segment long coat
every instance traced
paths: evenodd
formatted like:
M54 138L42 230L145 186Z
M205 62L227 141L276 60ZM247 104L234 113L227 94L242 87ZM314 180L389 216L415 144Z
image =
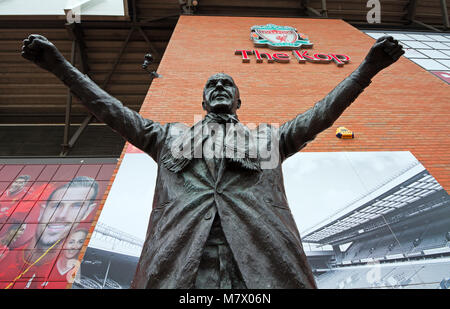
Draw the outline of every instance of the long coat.
M288 157L299 151L319 133L329 127L354 100L370 82L361 81L360 75L351 74L323 99L306 112L285 123L278 128L267 126L271 133L276 135L279 143L279 158L274 168L256 171L232 167L227 160L223 160L216 179L211 175L203 158L195 159L180 173L171 172L161 164L161 158L168 152L175 137L170 133L173 123L161 124L144 118L137 113L123 106L119 101L103 92L95 96L93 100L83 102L96 117L106 123L128 141L148 154L159 164L152 211L145 242L132 286L136 288L193 288L202 253L215 216L219 215L224 233L247 288L315 288L316 284L302 246L301 239L289 207L284 188L281 164Z

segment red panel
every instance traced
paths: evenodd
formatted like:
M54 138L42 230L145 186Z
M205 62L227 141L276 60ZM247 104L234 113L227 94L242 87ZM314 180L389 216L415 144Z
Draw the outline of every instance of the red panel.
M21 225L19 231L15 235L14 239L9 243L8 247L11 249L33 249L36 245L38 237L37 235L41 234L45 228L45 224L33 224L25 223Z
M32 200L34 201L39 200L40 197L43 193L48 184L48 182L43 182L39 181L41 182L36 182L32 184L32 185L25 196L24 196L22 200Z
M36 238L38 235L38 241L35 242L35 247L37 248L42 245L46 245L49 247L57 243L55 246L59 248L64 244L66 238L70 232L72 228L73 224L71 223L48 223L45 227L41 234L35 228L36 234ZM39 226L42 227L42 225Z
M44 201L37 201L29 212L24 221L24 223L39 223L39 218L46 204L46 202ZM49 221L47 220L41 220L43 223L47 223L43 221ZM50 218L51 216L53 214L50 214Z
M53 181L49 183L48 184L43 190L40 196L39 195L39 200L46 200L50 198L50 199L54 200L58 197L52 196L51 196L54 191L57 190L62 187L68 183L67 181ZM63 189L59 189L62 191L62 194L66 193L67 187Z
M85 200L60 200L54 199L50 201L38 201L34 206L25 220L25 222L30 223L67 222L80 222L83 217L86 221L90 217L94 216L97 209L100 204L101 200L96 200L92 204ZM80 198L84 199L86 194L83 194ZM69 197L68 193L65 197ZM70 195L73 197L76 195Z
M31 185L30 183L26 183L18 184L18 183L14 181L12 182L11 182L8 188L3 193L0 197L0 202L9 201L15 201L15 202L19 201L25 196Z
M78 171L76 175L77 177L80 176L87 176L95 179L99 171L102 166L100 165L82 165Z
M98 187L98 191L95 198L94 196L93 198L102 200L104 193L106 190L109 184L109 181L97 181ZM89 197L96 192L93 186L91 189L91 192L89 193Z
M1 261L2 267L0 267L0 281L9 281L8 284L10 283L20 275L22 270L25 263L25 257L29 250L11 250L3 255Z
M91 195L94 194L93 189L94 182L88 183L73 182L68 188L65 192L63 197L62 200L66 201L70 201L79 200L83 201L87 199L91 199ZM92 197L95 198L95 196Z
M72 180L75 176L80 167L80 165L78 164L74 165L70 164L72 165L60 165L60 166L53 177L52 181L68 181Z
M116 164L103 164L96 178L98 180L110 180L114 171L116 167Z
M2 223L6 222L7 218L13 213L20 200L21 199L18 199L8 198L6 191L5 192L0 198L0 223Z
M20 238L23 233L24 232L20 229L21 225L20 223L12 224L6 223L8 224L4 224L0 230L0 245L2 249L11 249L10 245L11 246Z
M91 222L83 222L81 223L75 223L72 228L62 247L63 249L70 250L68 249L73 250L73 249L76 244L79 245L84 242L88 234L92 224Z
M79 268L80 263L77 261L79 250L77 254L77 250L61 250L60 253L48 278L49 281L54 282L64 282L67 284L69 279L70 281L75 273Z
M60 202L56 201L44 202L46 201L38 201L33 207L29 213L25 218L24 223L39 223L46 224L50 222L57 223L71 223L78 222L81 215L86 213L85 211L81 212L82 209L86 209L88 206L87 202L80 202L83 203L87 203L81 209L76 205L72 206L71 204L65 207L71 207L75 208L70 210L66 209L63 209L64 213L61 213L60 208ZM96 207L95 205L90 208L89 214L95 211ZM75 201L74 204L79 202Z
M52 179L56 172L59 167L59 165L46 165L45 167L37 179L39 181L49 181Z
M30 176L30 180L28 180L32 182L35 181L44 169L45 167L45 165L26 165L21 171L20 175L26 175Z
M13 181L18 175L24 166L25 165L7 165L1 170L0 171L0 181Z
M56 210L54 211L52 216L49 222L56 223L72 223L76 221L80 213L85 213L88 209L88 202L82 201L61 201L58 206ZM49 203L47 207L52 207L52 203Z
M21 281L28 281L32 278L32 281L46 281L51 272L59 254L60 250L52 250L47 251L41 250L31 250L27 252L27 256L25 258L26 263L23 266L20 273L22 274Z
M20 289L25 288L36 289L40 288L63 289L67 287L67 276L75 272L79 265L77 259L101 200L116 166L115 164L91 164L81 165L77 164L63 165L56 164L42 165L35 164L31 165L0 165L0 289L10 284L10 288ZM93 191L92 187L86 191L72 184L70 188L65 188L52 196L52 201L48 201L51 194L78 176L86 176L97 180L98 191L94 202L86 201ZM14 196L3 196L11 184L20 175L30 175L30 180L26 186ZM58 241L54 249L40 260L37 264L28 269L46 250L36 250L39 246L53 244ZM62 256L59 268L55 266L58 256ZM20 279L13 282L15 278L27 269ZM62 206L66 206L66 212L62 212ZM5 210L2 217L2 205ZM61 248L65 249L59 254Z
M4 182L0 182L0 195L3 194L3 193L9 186L11 182L9 181L2 181Z
M17 204L17 205L12 213L9 217L8 219L8 223L21 223L25 221L25 219L29 214L29 213L33 208L36 202L34 201L22 201Z
M101 200L96 200L90 203L88 201L84 202L86 203L84 207L89 207L82 209L85 211L80 211L77 218L76 217L76 222L81 222L85 223L88 222L92 222L98 208L101 202Z

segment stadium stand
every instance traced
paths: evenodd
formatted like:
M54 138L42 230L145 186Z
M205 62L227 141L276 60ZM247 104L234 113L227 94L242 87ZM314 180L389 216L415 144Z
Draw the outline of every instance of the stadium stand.
M332 226L336 226L341 222L349 222L348 218L355 217L355 213L362 213L374 205L373 200L362 204L359 208L350 211L334 221L329 222L313 230L303 238L320 245L330 245L334 248L335 259L327 257L327 261L320 261L320 257L316 255L312 267L315 274L319 288L450 288L450 200L448 195L442 187L437 187L434 178L425 171L423 171L384 193L375 200L391 200L400 193L407 194L405 188L416 188L421 189L432 186L435 192L424 194L420 192L421 197L382 215L363 222L346 230L339 230L336 235L329 234ZM352 242L343 253L339 246ZM316 265L321 267L321 271L314 271Z
M326 273L320 275L316 277L319 288L326 288L330 289L343 288L440 288L441 282L446 282L450 276L450 262L447 258L447 261L433 261L428 263L418 262L410 263L412 262L399 262L392 264L371 264L371 265L336 268Z

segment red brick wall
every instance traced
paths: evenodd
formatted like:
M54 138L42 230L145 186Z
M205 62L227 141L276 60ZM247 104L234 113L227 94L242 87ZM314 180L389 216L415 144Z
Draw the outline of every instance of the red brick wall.
M322 98L357 67L375 40L340 20L269 18L182 16L176 27L158 70L163 77L154 80L141 109L141 115L163 123L178 121L193 124L193 114L203 114L201 104L203 87L207 78L218 71L232 75L241 90L242 106L238 114L243 123L253 122L282 123L312 107L314 103ZM315 141L308 145L303 151L325 152L332 151L411 151L448 192L450 188L450 115L449 108L450 86L402 56L398 62L375 77L371 85L346 111L332 127L317 137ZM298 64L292 56L290 63L267 63L257 64L253 55L249 63L242 63L241 57L233 54L235 49L255 49L249 38L250 26L269 23L296 27L299 32L307 34L314 46L311 51L349 54L352 62L340 68L333 64ZM354 131L357 137L352 140L341 140L335 137L335 131L338 126L344 126ZM268 51L268 48L256 48L261 51Z

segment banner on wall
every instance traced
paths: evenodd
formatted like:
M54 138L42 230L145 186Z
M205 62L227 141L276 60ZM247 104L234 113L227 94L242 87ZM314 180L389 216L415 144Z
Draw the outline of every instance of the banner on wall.
M308 153L304 152L288 159L283 166L287 195L293 215L301 233L303 244L319 288L339 289L344 288L395 288L446 289L450 287L450 200L448 194L436 180L410 152L362 152Z
M156 183L157 165L150 157L129 144L127 149L95 228L92 235L77 276L72 286L73 289L125 289L130 287L142 249L152 208L153 195Z
M288 159L283 166L284 182L291 211L301 234L305 251L316 278L319 288L448 288L450 284L450 206L448 194L410 152L334 152L330 153L300 153ZM79 275L71 288L129 288L134 275L145 237L151 210L158 165L148 156L129 145L124 157L81 265Z
M15 160L11 159L0 162L0 289L24 289L65 288L71 282L79 266L78 258L103 196L116 165L116 160L106 159L85 160L71 159Z

